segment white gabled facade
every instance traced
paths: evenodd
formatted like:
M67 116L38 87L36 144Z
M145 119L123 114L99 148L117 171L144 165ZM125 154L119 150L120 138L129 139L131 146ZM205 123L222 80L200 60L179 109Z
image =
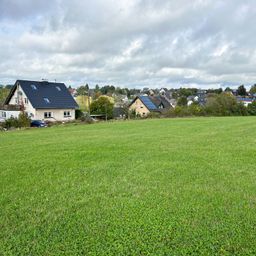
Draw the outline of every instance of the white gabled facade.
M17 85L17 87L13 95L10 100L9 105L19 105L24 106L24 109L25 111L31 119L36 119L34 118L36 115L36 111L33 107L29 100L28 99L26 95L20 86L21 85Z

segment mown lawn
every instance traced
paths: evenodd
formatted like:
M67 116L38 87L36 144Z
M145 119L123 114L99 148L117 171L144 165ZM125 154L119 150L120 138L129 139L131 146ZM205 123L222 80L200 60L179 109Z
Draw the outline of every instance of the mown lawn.
M81 125L0 133L0 255L230 255L256 255L256 117L230 117L228 118L207 118L173 119L120 122L90 125Z

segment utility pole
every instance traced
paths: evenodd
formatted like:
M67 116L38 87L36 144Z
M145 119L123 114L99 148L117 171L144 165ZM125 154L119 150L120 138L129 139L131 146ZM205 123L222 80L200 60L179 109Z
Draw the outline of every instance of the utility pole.
M89 84L88 86L88 113L90 117L90 95Z
M105 121L107 121L107 104L105 104Z

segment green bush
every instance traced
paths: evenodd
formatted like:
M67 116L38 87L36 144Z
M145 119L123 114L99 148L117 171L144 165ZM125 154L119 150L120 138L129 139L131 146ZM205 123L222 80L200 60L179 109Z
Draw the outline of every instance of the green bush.
M79 119L81 122L90 124L93 123L93 119L88 115L84 115L79 118Z
M253 101L250 105L249 103L247 110L248 108L248 113L251 115L256 115L256 101Z
M187 97L183 96L179 98L177 102L177 105L180 106L187 106L188 100L187 102Z
M148 118L160 118L161 117L161 113L157 112L151 112L145 117Z
M165 116L170 117L174 117L197 116L236 116L234 115L244 116L248 115L247 109L242 103L238 103L235 97L229 94L222 93L220 94L212 94L208 97L206 105L202 106L197 103L193 103L189 106L178 105L174 108L172 108L167 112ZM253 108L255 107L251 106L250 109L250 114L254 113Z
M84 117L84 115L81 109L76 109L75 112L75 119L80 119L83 115Z
M237 102L236 98L232 95L225 93L223 93L218 95L214 95L214 94L209 97L208 98L205 108L205 110L208 115L219 116L226 116L243 115L247 115L247 111L245 106L244 106L240 103Z
M107 117L107 119L111 119L113 116L113 112L114 104L112 102L111 103L107 97L99 97L98 99L92 102L90 106L91 110L92 115L93 114L106 115Z
M196 103L192 103L188 108L189 113L194 116L204 116L205 114L205 109L203 107Z
M31 121L31 120L28 116L28 114L24 112L22 112L19 114L18 121L18 127L30 127Z
M111 119L113 116L113 112L114 104L110 102L108 98L104 97L101 97L96 100L92 102L90 108L91 108L91 112L92 114L101 115L106 115L107 117L107 119Z
M7 129L13 128L30 127L31 120L25 112L21 112L19 115L19 117L17 118L12 117L6 120L5 121L2 126Z
M133 119L140 118L140 116L136 114L136 110L134 109L128 111L128 115L129 119Z
M3 122L3 127L7 129L14 128L18 128L19 126L19 122L17 118L12 117L10 118L5 120L4 124Z

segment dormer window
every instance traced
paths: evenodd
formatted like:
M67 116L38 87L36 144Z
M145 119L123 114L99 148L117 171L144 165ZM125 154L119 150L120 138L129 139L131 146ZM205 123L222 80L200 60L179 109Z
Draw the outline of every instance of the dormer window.
M45 103L48 104L50 103L50 100L48 98L44 98Z
M33 90L37 90L37 89L36 85L32 84L31 87Z
M56 89L59 91L61 91L61 88L58 86L56 86Z

